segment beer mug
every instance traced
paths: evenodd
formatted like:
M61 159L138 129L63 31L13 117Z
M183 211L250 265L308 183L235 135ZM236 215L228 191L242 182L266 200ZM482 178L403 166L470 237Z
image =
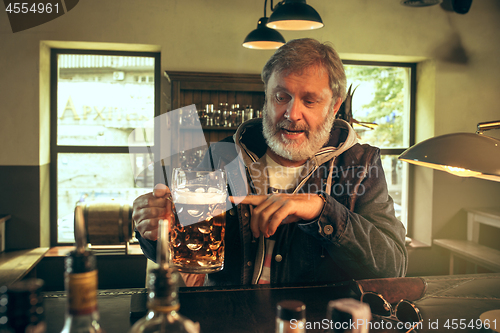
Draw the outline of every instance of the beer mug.
M182 272L193 273L209 273L219 271L223 268L224 260L224 243L227 190L226 176L223 170L209 171L199 171L187 169L177 168L173 170L171 189L174 206L175 220L169 231L170 262Z

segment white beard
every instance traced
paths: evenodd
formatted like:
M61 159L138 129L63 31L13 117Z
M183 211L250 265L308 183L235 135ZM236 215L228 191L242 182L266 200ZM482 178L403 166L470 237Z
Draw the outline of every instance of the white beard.
M329 107L325 120L316 132L312 132L307 124L303 123L294 123L287 119L279 121L276 125L272 126L272 121L267 111L267 103L265 103L263 110L263 135L269 148L276 154L281 157L291 161L300 161L307 160L320 150L329 139L330 133L335 117L333 110ZM302 130L306 136L305 140L298 144L291 140L284 137L279 133L281 128L292 130Z

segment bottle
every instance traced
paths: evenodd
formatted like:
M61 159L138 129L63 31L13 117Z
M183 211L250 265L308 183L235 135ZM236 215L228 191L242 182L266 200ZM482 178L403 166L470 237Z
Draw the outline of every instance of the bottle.
M367 303L363 303L352 298L343 298L329 301L327 308L327 314L326 318L329 322L329 326L328 333L349 333L353 331L368 332L369 328L369 324L372 318L370 307ZM354 316L355 321L352 320Z
M230 119L230 112L231 112L228 106L228 103L223 103L222 113L221 126L226 127L230 126L229 125Z
M219 103L219 107L217 111L214 115L214 126L217 127L223 126L223 115L224 103Z
M235 104L235 105L232 117L231 118L231 126L234 127L238 126L241 122L241 113L240 106L239 104Z
M240 119L239 124L240 124L246 121L247 120L248 110L248 105L245 109L241 109L240 115Z
M44 316L43 298L41 292L44 282L40 279L30 278L13 283L8 288L4 286L0 288L0 332L5 333L10 332L15 333L19 332L40 333L46 332L46 324Z
M99 314L97 306L97 287L98 281L95 255L87 247L87 240L82 207L78 204L75 209L75 234L76 248L67 255L65 259L65 287L67 295L67 302L64 327L60 333L104 333L99 322Z
M254 115L252 114L254 113L253 109L251 105L248 105L248 111L245 113L247 113L247 117L246 120L248 120L253 119Z
M214 119L214 108L213 104L207 104L206 107L207 119L206 121L207 125L205 126L210 127L214 126L213 125Z
M275 333L305 333L306 331L305 309L306 309L305 305L303 302L295 300L285 300L277 303L276 328Z
M213 104L206 104L205 119L203 123L204 123L204 126L210 127L214 125L212 125L213 119Z
M178 296L179 282L182 278L176 268L169 265L168 240L168 232L167 221L160 219L159 228L159 239L157 243L157 256L158 268L153 269L149 272L148 289L148 300L147 302L148 312L145 317L138 320L130 329L128 333L200 333L200 328L199 323L195 323L181 315L177 312L180 307Z

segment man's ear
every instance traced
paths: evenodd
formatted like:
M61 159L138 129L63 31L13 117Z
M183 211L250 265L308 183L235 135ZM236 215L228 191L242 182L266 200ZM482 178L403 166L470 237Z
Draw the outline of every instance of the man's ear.
M342 100L339 96L335 102L334 106L333 107L333 114L336 115L336 113L337 113L339 109L342 104Z

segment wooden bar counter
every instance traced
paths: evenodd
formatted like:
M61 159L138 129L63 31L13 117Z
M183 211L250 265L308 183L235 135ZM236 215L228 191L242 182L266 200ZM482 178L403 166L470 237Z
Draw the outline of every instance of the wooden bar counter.
M312 324L316 322L321 323L326 317L326 309L328 301L352 295L346 284L317 286L278 288L267 286L252 286L240 289L222 288L182 288L179 294L181 306L180 313L199 323L203 333L267 333L274 332L275 323L276 303L285 299L294 299L302 301L306 304L306 320ZM421 311L424 321L418 332L483 332L475 326L457 330L445 327L446 323L453 325L452 320L476 324L481 314L491 310L500 309L500 273L480 274L424 277L428 285L426 293L421 299L414 302ZM100 290L98 298L102 327L109 333L120 333L127 332L131 324L139 318L130 316L132 298L136 301L145 301L146 289L116 289L114 290ZM45 293L45 308L48 327L47 333L59 333L63 325L66 299L62 292ZM307 329L307 332L325 332L324 328ZM369 332L400 332L396 330L374 330Z

